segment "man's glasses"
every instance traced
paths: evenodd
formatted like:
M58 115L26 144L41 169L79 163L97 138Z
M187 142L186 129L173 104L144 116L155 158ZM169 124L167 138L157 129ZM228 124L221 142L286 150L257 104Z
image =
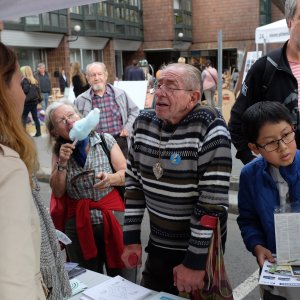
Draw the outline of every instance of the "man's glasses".
M65 126L69 120L74 120L76 116L76 114L74 113L70 113L66 116L65 116L59 120L57 122L58 125L64 124Z
M164 84L162 84L158 83L156 87L155 92L156 92L160 89L164 91L165 92L181 91L185 91L189 92L193 91L192 89L176 88L170 87Z
M280 145L280 142L283 142L284 144L288 144L295 140L295 134L294 130L292 131L287 133L280 139L272 141L264 145L260 145L256 143L256 146L263 149L268 152L272 152L278 149Z

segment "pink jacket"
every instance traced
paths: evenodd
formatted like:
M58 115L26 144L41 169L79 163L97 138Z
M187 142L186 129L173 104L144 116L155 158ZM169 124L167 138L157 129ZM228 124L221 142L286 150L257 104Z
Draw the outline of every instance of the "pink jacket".
M202 72L203 86L203 90L207 90L217 86L218 78L218 74L216 69L209 66Z

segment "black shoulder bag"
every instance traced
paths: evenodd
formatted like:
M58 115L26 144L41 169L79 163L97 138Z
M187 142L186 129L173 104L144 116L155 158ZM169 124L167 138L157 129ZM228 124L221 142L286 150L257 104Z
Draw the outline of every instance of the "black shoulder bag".
M111 168L114 174L116 172L111 162L110 152L107 145L103 132L101 132L100 137L101 137L102 145L103 150L108 158ZM124 202L125 188L124 186L114 186L114 187L119 193L123 200Z

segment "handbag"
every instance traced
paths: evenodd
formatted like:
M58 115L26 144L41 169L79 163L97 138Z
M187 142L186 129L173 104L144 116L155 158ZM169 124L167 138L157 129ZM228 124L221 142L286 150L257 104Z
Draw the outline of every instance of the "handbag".
M41 93L40 92L40 88L37 86L36 85L36 89L38 97L38 103L41 103L43 99Z
M221 236L220 223L219 218L212 216L205 215L201 219L200 223L204 226L213 229L213 234L212 238L211 243L208 250L208 255L206 267L205 283L204 288L195 292L191 295L191 299L196 300L233 300L233 292L226 272L223 254L222 244L221 240Z
M110 152L107 145L103 132L101 132L100 135L102 143L102 146L103 150L108 158L111 168L114 174L116 172L111 162ZM123 186L114 186L114 188L118 191L120 195L123 200L125 199L125 187Z

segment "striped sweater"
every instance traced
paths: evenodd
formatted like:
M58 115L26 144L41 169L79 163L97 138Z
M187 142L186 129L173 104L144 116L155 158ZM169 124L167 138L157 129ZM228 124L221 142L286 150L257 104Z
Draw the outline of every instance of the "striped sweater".
M165 259L178 263L182 263L188 268L201 270L205 269L208 248L213 231L200 225L199 221L203 215L212 215L220 217L223 242L225 245L229 186L232 161L230 136L225 123L219 112L208 108L204 108L197 104L193 111L188 114L178 125L167 125L157 118L154 112L142 111L134 124L133 133L126 171L126 203L124 233L124 241L126 245L140 243L141 224L146 206L149 213L151 231L147 251ZM163 167L163 175L158 181L153 172L153 165L160 161ZM173 159L177 154L177 160Z

